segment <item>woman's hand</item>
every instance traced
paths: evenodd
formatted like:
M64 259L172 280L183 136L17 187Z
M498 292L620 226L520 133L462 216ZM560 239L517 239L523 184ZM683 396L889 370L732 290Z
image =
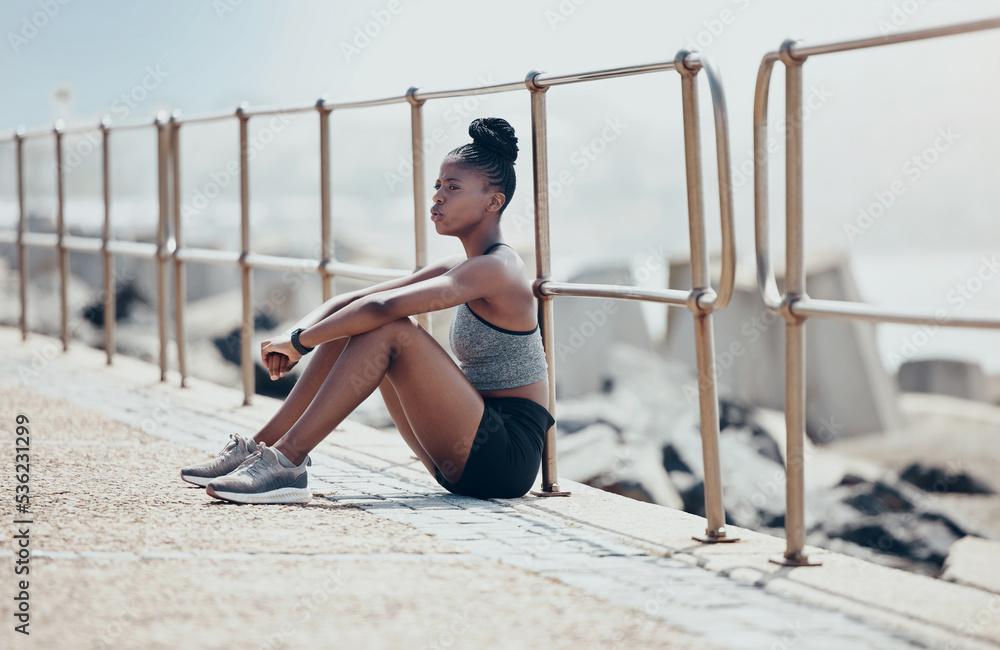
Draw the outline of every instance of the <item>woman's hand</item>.
M302 355L296 350L291 341L290 332L285 332L269 340L263 341L261 347L262 362L269 372L272 381L281 378L297 364Z

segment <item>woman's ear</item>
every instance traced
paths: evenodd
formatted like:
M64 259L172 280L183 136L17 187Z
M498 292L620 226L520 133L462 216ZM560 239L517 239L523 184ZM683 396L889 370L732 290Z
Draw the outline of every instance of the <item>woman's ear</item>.
M495 192L491 197L490 203L487 206L487 210L491 212L498 212L502 208L505 203L506 198L504 194L500 192Z

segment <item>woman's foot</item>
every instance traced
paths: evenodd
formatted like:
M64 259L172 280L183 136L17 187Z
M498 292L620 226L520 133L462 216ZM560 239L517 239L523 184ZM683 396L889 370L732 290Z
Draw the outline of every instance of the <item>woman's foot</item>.
M230 441L217 457L208 461L182 468L180 477L185 481L203 487L207 486L212 480L226 475L238 468L243 462L258 449L257 443L251 438L245 438L237 434L230 434Z
M296 466L278 451L260 442L257 449L235 472L213 480L206 487L206 492L212 497L237 503L260 504L276 504L305 503L311 500L312 493L308 486L307 467L312 464L308 456L301 464Z

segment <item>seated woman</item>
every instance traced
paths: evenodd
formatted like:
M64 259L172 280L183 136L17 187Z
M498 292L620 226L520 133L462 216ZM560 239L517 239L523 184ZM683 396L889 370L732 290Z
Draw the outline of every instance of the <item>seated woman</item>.
M513 128L502 118L475 119L468 128L473 141L450 152L441 164L429 215L438 233L459 238L466 254L449 257L407 276L329 300L299 322L293 330L261 343L261 356L273 380L285 375L304 355L315 349L315 355L278 411L251 440L235 435L215 459L182 469L182 479L205 487L211 497L241 503L299 503L311 500L307 477L308 453L378 387L399 433L431 474L446 490L467 496L513 498L528 492L539 471L544 433L555 423L546 406L548 399L547 367L537 322L537 306L522 259L503 240L499 221L515 190L514 164L518 151ZM412 316L456 306L449 341L460 366Z

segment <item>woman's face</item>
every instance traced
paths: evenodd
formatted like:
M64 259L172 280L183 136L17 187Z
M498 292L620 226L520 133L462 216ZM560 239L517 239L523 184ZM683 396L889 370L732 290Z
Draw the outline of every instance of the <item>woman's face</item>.
M434 184L433 206L431 208L431 218L438 233L457 236L466 233L479 224L485 215L496 216L503 203L501 193L493 191L481 174L464 166L452 163L443 163L438 177Z

